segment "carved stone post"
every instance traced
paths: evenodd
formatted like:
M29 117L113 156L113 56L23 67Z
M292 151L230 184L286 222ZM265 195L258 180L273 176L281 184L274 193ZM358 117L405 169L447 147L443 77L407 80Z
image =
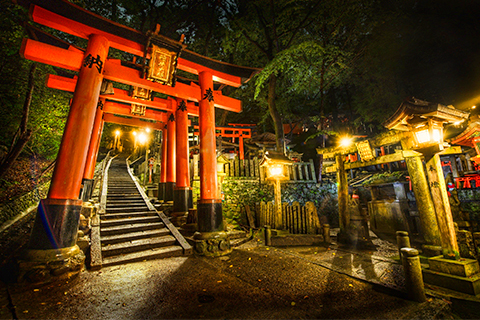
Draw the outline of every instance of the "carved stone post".
M444 258L451 259L460 259L459 250L457 242L453 219L451 212L450 206L441 164L440 157L437 153L426 162L427 174L433 201L435 207L436 217L442 245L442 251Z
M441 244L439 230L436 219L435 208L424 168L421 156L412 152L411 156L406 152L404 152L405 160L416 199L417 207L419 214L420 224L422 229L422 233L425 241L424 250L427 254L436 255L441 248Z

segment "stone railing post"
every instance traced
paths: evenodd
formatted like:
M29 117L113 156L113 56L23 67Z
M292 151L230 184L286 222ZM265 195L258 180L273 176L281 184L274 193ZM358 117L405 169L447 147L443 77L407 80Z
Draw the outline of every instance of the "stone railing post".
M405 277L406 288L408 296L412 301L422 302L426 301L425 291L424 286L422 273L418 250L411 248L402 248L401 251Z

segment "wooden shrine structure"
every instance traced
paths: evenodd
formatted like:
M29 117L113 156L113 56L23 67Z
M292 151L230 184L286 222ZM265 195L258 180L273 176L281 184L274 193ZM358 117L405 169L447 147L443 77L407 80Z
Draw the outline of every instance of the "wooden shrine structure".
M237 66L210 59L188 50L182 40L178 41L159 35L159 29L145 34L101 17L64 0L17 0L19 4L29 8L32 20L36 23L88 40L87 48L75 47L32 27L34 39L24 39L20 53L28 59L79 73L73 78L56 75L49 75L47 85L52 88L73 92L73 97L47 199L41 200L28 249L46 263L60 254L64 259L73 258L78 251L76 241L80 212L84 200L88 200L88 187L91 183L104 121L163 130L164 140L164 156L160 186L173 195L174 205L173 210L177 216L185 215L189 210L188 115L199 116L200 156L200 196L197 206L197 231L194 236L196 242L195 249L198 254L214 256L226 254L231 251L229 240L224 230L221 201L217 191L217 183L215 129L215 107L235 112L241 112L241 101L223 95L221 91L216 89L216 84L238 87L254 75L258 69ZM108 48L115 48L141 58L142 64L110 58ZM178 69L198 76L198 81L177 81L174 73ZM112 87L113 81L132 86L131 92ZM167 95L167 99L154 98L153 91Z

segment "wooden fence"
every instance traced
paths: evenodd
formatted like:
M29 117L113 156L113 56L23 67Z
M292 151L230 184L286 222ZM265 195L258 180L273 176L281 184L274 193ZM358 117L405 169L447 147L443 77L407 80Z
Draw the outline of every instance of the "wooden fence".
M268 225L275 229L283 229L288 231L293 234L321 234L322 232L321 225L315 205L311 202L307 202L305 206L301 206L298 202L294 202L291 206L284 202L282 205L282 215L281 219L276 219L274 205L272 202L265 203L264 201L257 204L255 212L257 227L263 227L264 225Z
M241 160L237 158L225 164L224 165L224 172L226 173L226 177L230 179L236 179L234 178L245 179L258 180L263 183L265 180L265 168L259 166L260 161L258 158ZM297 162L290 166L287 166L290 180L281 182L300 183L317 183L313 159L308 162ZM199 160L199 155L195 155L191 163L191 173L193 178L197 179L199 172L198 168Z

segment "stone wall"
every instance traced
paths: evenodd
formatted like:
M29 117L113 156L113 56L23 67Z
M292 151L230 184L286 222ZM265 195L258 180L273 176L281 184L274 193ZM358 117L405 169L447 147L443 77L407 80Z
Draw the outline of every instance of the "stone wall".
M6 222L15 218L16 216L21 214L30 208L37 205L41 198L46 198L50 183L51 182L47 182L46 184L40 185L34 190L28 193L18 197L4 204L0 205L0 226Z
M273 201L273 185L269 183L267 184L261 184L256 180L248 180L230 179L226 178L222 188L224 198L223 205L223 213L229 223L247 225L244 206L248 205L252 211L255 210L255 204L262 201L266 202ZM282 183L282 201L291 205L296 202L303 206L308 202L312 202L316 208L322 224L329 224L334 226L338 226L338 206L336 185L333 183L290 183Z

